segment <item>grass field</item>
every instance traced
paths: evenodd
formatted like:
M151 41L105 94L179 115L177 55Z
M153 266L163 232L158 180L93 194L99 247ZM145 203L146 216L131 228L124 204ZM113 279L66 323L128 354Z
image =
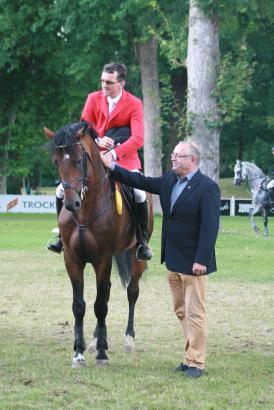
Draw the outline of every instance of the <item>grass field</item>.
M155 217L155 229L152 241L154 257L140 285L141 289L136 311L136 352L128 354L123 351L123 340L127 314L126 294L114 272L112 279L112 288L107 321L109 341L109 367L101 369L95 368L95 357L86 353L88 367L84 369L71 369L73 337L73 317L71 309L71 288L61 256L51 254L44 248L56 223L54 215L0 214L0 282L1 288L0 311L0 342L1 356L0 379L0 410L49 409L107 409L144 410L201 409L206 410L233 409L274 409L274 323L273 319L274 289L273 257L274 249L274 218L269 219L270 237L254 236L246 217L223 217L216 249L218 266L218 271L209 277L207 305L209 326L207 349L207 375L199 380L188 380L172 371L180 363L183 346L180 329L171 307L170 296L165 274L165 268L159 264L161 217ZM93 309L95 291L95 277L88 266L85 272L85 299L87 303L85 322L85 334L88 343L95 324Z

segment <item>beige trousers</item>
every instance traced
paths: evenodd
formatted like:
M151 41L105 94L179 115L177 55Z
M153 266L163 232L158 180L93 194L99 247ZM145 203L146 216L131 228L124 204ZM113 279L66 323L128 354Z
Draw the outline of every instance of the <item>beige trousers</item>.
M206 287L207 281L207 275L202 275L198 276L190 275L168 271L168 280L170 287L173 303L174 310L176 315L180 321L182 326L185 342L185 355L184 362L190 366L197 367L203 369L205 364L207 327L207 320L205 306Z

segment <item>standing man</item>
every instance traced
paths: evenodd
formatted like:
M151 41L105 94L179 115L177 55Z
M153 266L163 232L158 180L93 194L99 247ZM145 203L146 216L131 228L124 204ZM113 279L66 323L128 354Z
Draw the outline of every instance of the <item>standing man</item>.
M161 263L166 263L168 277L175 313L181 323L185 341L185 359L175 370L190 378L198 378L204 374L206 347L207 323L205 305L207 274L216 270L215 253L214 249L219 227L220 205L220 191L218 185L210 178L202 174L198 168L200 157L199 147L193 142L189 141L178 142L171 155L172 170L160 177L147 177L139 173L130 173L113 163L111 156L107 154L101 157L106 167L110 168L112 177L132 186L159 195L163 214L161 257Z
M81 116L81 120L92 124L99 136L97 143L101 150L111 150L111 154L114 160L121 166L130 171L140 171L141 165L137 150L142 148L144 143L144 131L142 101L128 92L124 89L127 72L125 65L118 63L112 63L104 65L101 77L101 91L90 93L88 96ZM143 190L134 189L134 193L137 206L137 218L140 228L136 228L137 242L137 251L136 255L138 259L147 260L151 259L152 253L148 245L148 208L146 194ZM62 203L64 195L62 185L58 186L56 194L56 205L58 216L62 207ZM58 253L62 252L62 242L60 236L56 243L48 245L48 249Z

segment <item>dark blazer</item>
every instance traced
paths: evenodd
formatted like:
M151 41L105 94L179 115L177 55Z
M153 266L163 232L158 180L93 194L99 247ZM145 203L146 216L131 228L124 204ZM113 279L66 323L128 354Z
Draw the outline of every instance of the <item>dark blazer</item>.
M130 172L116 165L114 170L110 171L112 176L128 185L159 195L161 205L163 212L161 254L161 263L166 262L167 269L176 272L188 274L192 274L192 267L194 262L207 266L207 273L211 273L217 269L214 249L219 227L220 209L220 191L218 185L211 179L203 174L198 170L178 198L170 213L170 201L172 189L177 177L174 171L170 171L160 177L147 177L140 173L136 172Z

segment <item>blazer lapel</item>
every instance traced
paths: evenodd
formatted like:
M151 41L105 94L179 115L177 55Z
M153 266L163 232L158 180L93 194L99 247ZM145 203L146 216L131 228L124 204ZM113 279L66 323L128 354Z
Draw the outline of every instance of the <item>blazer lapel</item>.
M104 114L104 115L107 119L109 117L108 108L108 103L107 98L102 92L101 99L101 104L102 110Z
M169 215L171 203L171 193L174 185L177 179L177 174L176 176L175 172L171 172L170 181L168 183L166 190L165 197L166 201L165 201L168 213Z

